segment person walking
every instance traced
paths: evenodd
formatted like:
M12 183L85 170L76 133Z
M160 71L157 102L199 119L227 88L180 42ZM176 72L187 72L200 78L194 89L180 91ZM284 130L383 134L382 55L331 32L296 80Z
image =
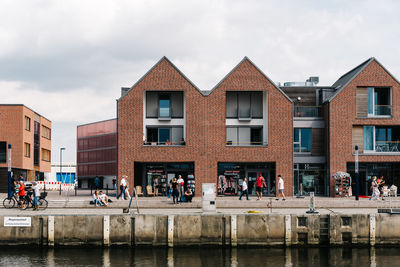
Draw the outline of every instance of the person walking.
M285 200L285 196L283 192L284 190L284 182L280 174L278 176L278 189L277 196L276 200L280 200L279 199L280 194L283 198L283 200Z
M125 178L128 176L125 175L123 176L122 177L120 184L120 193L117 197L117 201L122 195L123 194L124 196L125 201L127 198L126 199L126 194L125 190L127 186L127 182Z
M262 173L259 173L259 175L256 180L256 188L257 200L261 200L262 196L263 185L265 182L265 180L263 176L262 177Z
M179 175L179 177L177 181L179 190L179 201L181 202L183 201L184 189L184 181L181 175Z
M178 203L179 194L178 187L178 183L176 179L177 178L173 178L171 185L172 189L173 203L176 204Z
M244 177L241 190L241 194L239 198L240 201L242 197L245 193L246 195L246 199L249 200L248 193L247 179L248 178Z
M25 186L23 181L18 182L20 183L18 190L19 200L21 210L22 209L24 209L25 192Z
M112 181L113 189L114 191L116 188L116 181L117 183L116 177L113 177Z
M32 183L33 187L32 185L33 195L33 199L32 204L34 207L33 211L34 210L39 210L39 202L38 202L40 194L39 186L36 181Z
M384 199L384 188L383 188L385 184L384 178L385 177L381 176L378 182L378 190L380 191L380 195L382 199L383 201Z
M100 187L100 181L98 176L97 175L94 179L95 190L96 189L97 191Z
M373 176L373 179L371 183L372 195L370 199L371 200L377 200L377 197L378 199L380 193L378 187L377 177L375 176Z

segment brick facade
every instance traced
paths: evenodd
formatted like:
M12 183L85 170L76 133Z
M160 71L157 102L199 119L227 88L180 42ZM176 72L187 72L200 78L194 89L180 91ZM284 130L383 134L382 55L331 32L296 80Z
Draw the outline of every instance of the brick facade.
M372 60L354 79L335 96L329 104L329 117L327 123L329 123L329 155L330 175L338 171L346 171L347 167L347 162L354 162L355 158L353 153L354 149L352 142L352 129L353 125L379 125L396 126L400 125L400 84L376 60ZM357 118L356 113L356 87L392 87L392 118ZM359 157L359 162L400 162L400 155L361 155ZM334 181L330 177L330 190L332 197L334 193Z
M271 162L276 164L276 174L281 174L285 181L285 194L292 195L293 168L292 151L292 102L253 64L246 58L208 95L200 92L183 74L164 57L160 62L153 67L127 94L118 100L118 178L126 174L132 185L134 181L134 162L193 162L195 167L196 191L201 191L201 184L205 182L215 183L218 177L217 170L218 162ZM226 91L261 91L267 92L268 100L268 145L259 147L230 147L226 146L225 101ZM184 91L186 131L186 146L143 146L143 101L146 90L157 91Z

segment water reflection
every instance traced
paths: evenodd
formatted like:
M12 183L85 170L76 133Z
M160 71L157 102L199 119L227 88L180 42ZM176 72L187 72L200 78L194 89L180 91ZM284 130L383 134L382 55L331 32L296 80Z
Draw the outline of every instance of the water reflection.
M358 266L400 266L400 248L289 248L234 248L230 249L197 247L193 248L141 248L119 247L104 248L92 247L57 247L53 249L49 249L34 247L1 247L0 252L0 266L117 266L160 266L177 267L181 266L190 267L204 266L208 267L215 266L258 266L283 266L287 267L306 266Z

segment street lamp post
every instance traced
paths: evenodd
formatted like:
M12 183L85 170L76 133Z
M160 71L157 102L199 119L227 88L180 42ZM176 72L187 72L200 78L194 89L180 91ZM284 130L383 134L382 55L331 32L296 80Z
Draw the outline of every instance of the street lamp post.
M355 176L356 184L355 197L358 202L359 198L359 156L359 148L356 144L355 149Z
M60 149L60 175L61 181L60 186L60 190L59 194L61 195L61 188L63 180L62 177L62 151L66 149L63 147L61 148Z
M12 183L12 174L11 159L11 144L8 144L8 197L10 200L13 194L11 183Z

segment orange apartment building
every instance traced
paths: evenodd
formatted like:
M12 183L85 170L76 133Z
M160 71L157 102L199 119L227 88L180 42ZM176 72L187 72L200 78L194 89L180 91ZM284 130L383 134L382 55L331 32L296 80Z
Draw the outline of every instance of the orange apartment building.
M51 171L51 121L22 104L0 104L0 192L7 192L8 178L7 174L8 160L8 145L12 144L12 172L18 177L21 173L25 179L29 181L40 180L44 180L44 173Z

